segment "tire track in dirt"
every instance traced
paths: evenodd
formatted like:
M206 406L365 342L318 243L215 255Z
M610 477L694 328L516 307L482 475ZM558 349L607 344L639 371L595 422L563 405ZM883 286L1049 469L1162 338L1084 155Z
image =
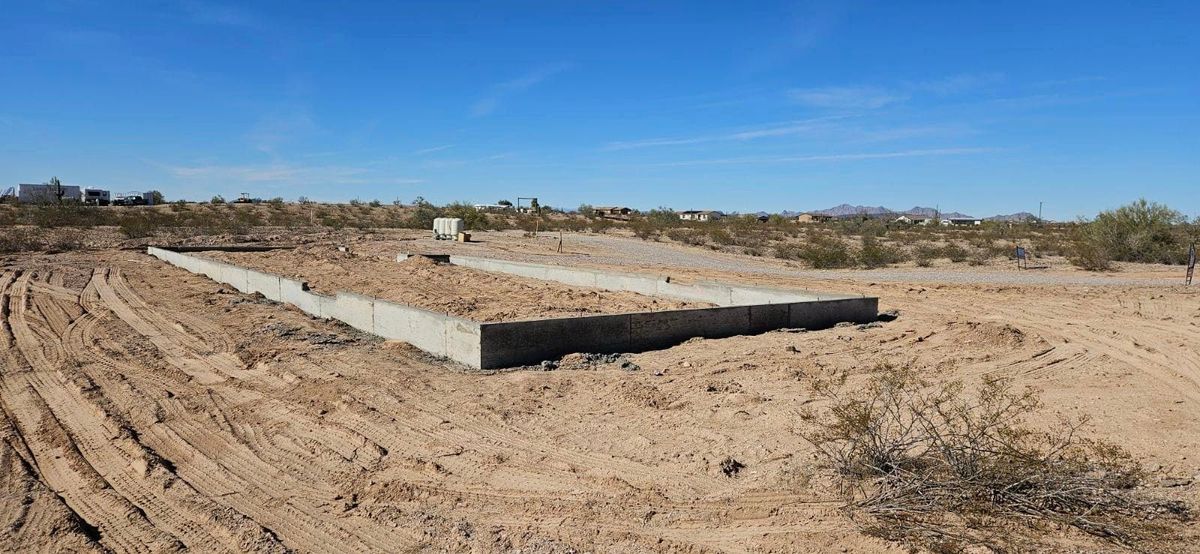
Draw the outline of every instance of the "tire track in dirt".
M201 385L210 385L226 381L230 361L227 356L218 354L219 358L214 360L207 356L199 357L190 354L198 350L202 351L208 349L201 341L171 325L166 325L152 312L130 306L119 297L117 292L109 283L106 277L95 288L105 304L111 310L123 321L146 338L163 353L166 361L192 377Z
M0 535L0 551L51 552L67 550L100 552L100 547L85 529L85 525L63 500L42 482L31 465L34 460L18 431L14 428L6 411L0 409L0 527L6 531ZM0 291L5 288L6 284L0 284Z
M321 507L331 504L337 493L329 484L329 474L321 474L308 459L281 459L274 444L248 444L237 436L232 422L212 427L212 419L225 419L212 401L229 395L249 403L264 401L260 395L233 387L231 383L214 383L200 391L168 390L156 379L143 375L137 366L109 361L127 375L122 391L112 393L126 406L148 405L156 407L129 412L144 441L152 445L159 454L173 461L180 476L210 497L270 527L285 544L305 550L355 552L392 550L396 544L414 543L417 538L400 530L357 525L350 520L335 520ZM122 279L119 274L98 272L94 279L96 298L84 302L99 313L98 301L127 323L132 323L159 339L154 345L181 357L176 363L185 363L189 357L202 355L188 351L185 345L172 340L174 323L145 304L136 311L126 302L132 292L128 286L113 284ZM93 351L86 355L93 360L105 357L102 352ZM208 409L194 404L196 398L206 398ZM86 350L89 344L73 345Z
M69 364L56 370L53 376L46 372L34 372L29 381L68 430L74 445L93 468L118 492L133 503L155 526L176 536L189 548L211 551L281 551L281 546L265 530L244 517L204 498L171 471L168 463L137 441L136 434L114 415L109 401L91 379L76 367ZM63 311L84 311L73 302L78 307L62 306ZM60 335L51 339L69 345ZM70 336L72 329L67 327L63 333Z
M145 552L183 548L177 538L156 528L146 517L143 511L113 489L77 447L66 427L39 392L38 387L46 377L54 378L55 372L43 352L43 342L27 321L31 304L29 300L31 276L25 272L11 285L5 299L8 328L11 332L11 341L5 341L17 347L7 349L6 371L0 379L0 394L7 412L14 415L16 426L32 456L41 478L85 521L97 530L100 542L113 550L131 552ZM87 408L75 407L80 412L88 412Z

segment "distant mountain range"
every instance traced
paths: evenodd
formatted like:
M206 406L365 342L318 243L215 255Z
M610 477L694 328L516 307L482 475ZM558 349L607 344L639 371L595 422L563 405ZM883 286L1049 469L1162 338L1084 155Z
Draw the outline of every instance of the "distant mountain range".
M786 217L794 217L804 213L822 214L838 218L842 218L863 215L870 217L898 217L902 216L930 218L936 216L946 219L960 218L968 219L973 217L956 211L940 211L934 208L916 206L907 210L896 210L881 206L865 206L842 204L830 208L805 212L797 212L785 211L780 214ZM1015 214L991 216L983 219L987 221L1012 222L1038 219L1034 215L1027 212L1020 212Z
M1036 215L1028 212L1019 212L1014 214L1004 215L998 215L986 218L985 221L1013 222L1030 221L1035 221L1038 219Z
M916 206L907 210L896 210L881 206L862 206L846 204L842 204L827 209L808 211L791 211L785 210L778 214L785 218L793 218L802 214L807 213L827 215L836 218L848 218L863 215L874 218L897 218L903 216L922 218L931 218L935 216L945 219L972 219L972 216L954 211L940 211L935 208ZM998 215L982 218L985 221L1008 222L1037 221L1037 216L1028 212L1019 212L1014 214ZM752 215L763 217L773 215L763 210Z

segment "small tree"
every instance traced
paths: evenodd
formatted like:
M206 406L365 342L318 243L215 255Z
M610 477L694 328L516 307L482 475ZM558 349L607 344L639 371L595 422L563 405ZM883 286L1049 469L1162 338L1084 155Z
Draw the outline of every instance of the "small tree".
M1100 213L1095 220L1081 225L1077 231L1075 256L1076 264L1088 269L1104 269L1108 264L1098 261L1104 258L1119 261L1153 263L1183 263L1186 257L1184 243L1186 217L1167 206L1141 199L1117 209Z
M511 201L504 199L497 201L498 205L507 207L511 207L514 205Z
M215 195L211 198L210 203L213 204L225 204L226 200L220 195Z

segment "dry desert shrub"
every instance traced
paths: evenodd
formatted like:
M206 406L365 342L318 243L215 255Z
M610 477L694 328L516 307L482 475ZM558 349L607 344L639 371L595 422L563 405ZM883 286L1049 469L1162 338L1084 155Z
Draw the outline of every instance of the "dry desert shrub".
M1017 544L1055 529L1071 528L1128 548L1159 551L1170 549L1179 524L1191 518L1187 504L1156 499L1137 488L1145 476L1141 466L1114 444L1081 437L1086 420L1062 420L1047 429L1034 429L1024 420L1041 405L1033 390L1016 391L1007 380L987 379L975 395L966 394L961 382L935 386L921 380L912 371L884 366L866 387L847 388L844 379L817 383L818 396L827 401L825 410L805 412L802 436L815 446L827 466L836 472L850 512L869 534L938 551L956 551L981 546L997 551L1037 549L1038 544ZM1018 527L1036 532L1032 538L1009 531Z

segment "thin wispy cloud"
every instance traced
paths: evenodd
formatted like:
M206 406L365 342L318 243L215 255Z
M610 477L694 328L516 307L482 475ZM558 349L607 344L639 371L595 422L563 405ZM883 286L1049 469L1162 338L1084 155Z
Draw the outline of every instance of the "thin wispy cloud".
M906 82L898 86L887 87L862 85L844 86L833 86L790 89L787 94L789 98L795 102L812 108L846 110L873 110L905 102L920 95L947 96L962 94L1000 83L1005 79L1003 73L962 73L931 80Z
M451 148L455 145L448 144L426 148L421 149L413 151L411 154L415 156L422 156L446 150Z
M985 147L972 147L970 148L951 148L907 150L886 152L848 153L793 156L749 157L691 160L653 164L659 167L673 167L707 165L766 164L796 163L803 162L839 162L884 159L939 156L963 155L985 153L999 151L995 148Z
M620 141L608 143L601 150L611 151L658 147L730 141L748 141L761 138L797 135L827 129L829 123L836 120L845 119L844 115L781 123L746 130L690 137L664 137L630 141Z
M856 110L865 109L876 109L908 99L908 95L877 87L865 86L837 86L831 87L791 89L787 95L794 101L800 104L815 108Z
M990 72L986 73L964 73L933 80L914 82L906 85L908 89L918 92L926 92L941 96L961 94L1003 82L1005 78L1004 74L997 72Z
M514 79L493 85L484 96L472 105L471 114L475 117L481 117L493 113L503 101L514 95L521 93L556 75L571 68L571 64L558 63L545 66Z

